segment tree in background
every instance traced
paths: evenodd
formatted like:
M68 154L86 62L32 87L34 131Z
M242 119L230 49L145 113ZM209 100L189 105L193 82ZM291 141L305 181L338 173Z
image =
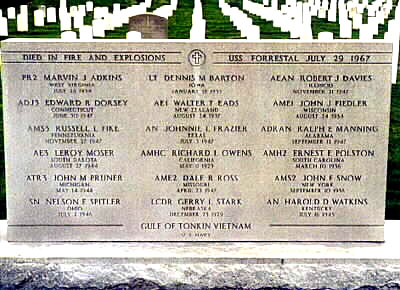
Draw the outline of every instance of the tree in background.
M0 3L0 8L2 9L10 7L15 7L19 5L27 4L31 2L31 0L1 0Z
M29 4L31 4L35 6L41 5L45 5L49 7L58 7L60 2L60 0L1 0L0 3L0 8L2 9L10 7L16 7L20 5ZM129 6L133 4L137 4L135 0L91 0L93 1L95 6L112 6L113 3L119 3L123 6ZM67 0L67 4L68 6L72 6L81 4L85 4L85 3L90 0Z
M91 0L94 4L96 6L112 6L113 3L119 3L123 6L127 6L133 4L134 0ZM58 7L60 2L59 0L32 0L32 4L36 6L39 5L45 5L49 7ZM89 0L67 0L67 4L68 6L72 6L84 4Z

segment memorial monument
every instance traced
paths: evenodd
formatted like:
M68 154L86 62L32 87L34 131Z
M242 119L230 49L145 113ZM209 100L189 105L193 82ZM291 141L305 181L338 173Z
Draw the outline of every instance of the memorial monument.
M26 38L25 32L43 37L52 30L56 38L60 29L82 42L69 43L48 41L12 40L2 46L7 139L7 169L9 220L0 222L0 288L13 289L112 289L116 288L199 289L213 288L226 289L321 289L398 288L400 280L397 221L385 221L385 243L359 243L363 241L383 241L385 190L390 198L397 199L393 187L398 166L396 142L397 122L392 123L389 167L390 181L386 188L387 143L391 80L396 83L400 9L391 1L361 1L305 1L194 1L194 8L173 0L167 6L163 1L148 0L132 6L94 7L99 2L86 2L85 26L75 12L85 10L85 5L66 7L54 15L47 7L44 32L36 29L32 6L10 9L1 16L0 35ZM189 38L188 43L145 40L141 43L83 42L94 38L125 37L129 18L150 11L169 20L170 37ZM272 42L258 40L267 37L317 39L330 43ZM392 119L397 121L398 83L393 86ZM246 38L250 43L208 40L222 38ZM333 38L360 38L360 42L336 43ZM141 39L141 33L133 31L126 34L127 41ZM357 241L349 242L276 243L282 241ZM394 45L381 42L363 42L382 37ZM195 241L182 243L146 243L152 241ZM105 241L139 241L126 243L95 243ZM5 237L7 221L9 225L8 242ZM43 25L39 12L36 24ZM55 16L62 26L53 25ZM389 201L389 212L396 210ZM388 29L383 37L382 24ZM13 241L41 241L31 243Z
M391 77L392 45L384 42L357 43L353 42L246 42L214 41L199 43L178 41L172 42L77 42L9 40L2 43L8 202L8 240L16 241L383 241Z

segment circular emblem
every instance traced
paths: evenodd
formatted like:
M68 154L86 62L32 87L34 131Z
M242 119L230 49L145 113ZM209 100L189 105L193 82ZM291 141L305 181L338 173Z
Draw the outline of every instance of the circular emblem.
M188 56L189 63L193 66L199 66L204 64L206 60L206 56L204 52L199 49L195 49L191 51Z

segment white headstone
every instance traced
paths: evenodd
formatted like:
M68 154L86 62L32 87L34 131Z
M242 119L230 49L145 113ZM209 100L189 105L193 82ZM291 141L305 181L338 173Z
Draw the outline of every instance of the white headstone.
M38 9L43 11L44 15L45 18L46 16L46 6L44 5L40 5L39 4Z
M296 0L286 0L286 4L291 7L295 6L296 4Z
M114 3L113 6L113 13L120 12L121 8L121 4L119 3Z
M78 12L85 16L86 16L86 5L79 5L78 8Z
M343 19L341 23L340 24L340 38L352 38L352 21L351 21L347 19Z
M361 24L360 29L359 35L359 39L362 41L366 41L373 40L373 32L370 24Z
M354 15L357 14L357 7L353 5L355 4L353 2L349 2L352 4L348 4L348 5L347 9L348 13L350 19L353 19Z
M65 31L61 33L61 39L66 40L75 40L77 39L77 35L76 32L72 31Z
M300 24L303 23L303 12L304 6L303 2L298 1L296 4L296 6L292 9L294 12L294 16L295 20L299 22Z
M300 40L308 41L313 39L312 29L311 25L307 24L303 24L301 29L300 36Z
M105 20L101 19L94 19L92 22L93 32L93 36L96 37L105 37L105 33L106 25Z
M47 8L47 16L46 18L48 23L56 23L57 21L57 17L56 8L54 7L51 7Z
M65 8L59 8L59 18L61 21L62 17L63 17L68 14L69 14L68 9L64 7Z
M328 11L328 21L331 22L336 22L337 14L337 5L335 1L332 1L331 4L331 6L329 10Z
M165 18L169 18L173 14L173 10L169 8L171 7L166 5L161 7L160 7L153 11L153 15L154 14L161 17Z
M102 11L101 7L94 7L93 12L93 18L96 19L101 19L102 17L101 13Z
M341 24L343 22L348 21L348 15L347 11L345 7L341 5L339 5L339 24Z
M260 27L256 25L251 25L248 29L247 36L247 40L252 41L256 41L260 40Z
M371 17L375 17L376 13L376 6L372 5L368 5L367 10L368 8L368 16Z
M20 14L27 15L28 15L28 6L26 5L21 5L20 8Z
M382 8L382 10L384 14L384 18L387 19L391 11L391 7L385 6Z
M245 10L250 11L252 8L252 2L251 2L248 0L243 0L242 3L243 10Z
M74 28L78 29L82 27L84 24L84 15L78 12L75 12L74 16L73 17L73 22Z
M126 39L131 41L140 40L141 38L141 33L137 31L128 31L126 35Z
M123 20L124 20L122 16L122 12L120 10L119 12L111 14L112 20L112 25L114 28L117 27L122 27L123 25ZM128 18L128 22L129 24L129 20Z
M336 22L337 15L336 10L337 9L332 9L328 10L328 21L331 22Z
M317 16L318 14L319 9L317 9L317 7L313 5L311 6L310 7L310 14L313 16Z
M300 38L302 31L303 27L302 24L295 21L293 21L290 30L290 37L291 39Z
M126 8L125 11L125 17L128 17L128 19L131 17L136 15L134 9L134 7L130 6ZM129 24L129 19L128 22Z
M372 30L373 35L378 35L379 31L379 27L378 22L376 18L377 17L368 17L368 23L370 26L371 32Z
M292 22L291 17L286 14L282 14L282 19L280 27L281 27L281 31L284 32L289 32L290 27L291 29Z
M133 14L132 16L135 16L141 14L145 14L147 10L147 9L144 3L142 2L141 4L137 5L134 6L132 10Z
M271 6L274 10L278 10L278 0L272 0L272 5Z
M94 5L92 1L88 1L87 3L86 1L86 11L89 12L93 12L94 6Z
M5 17L0 17L0 36L8 36L8 19Z
M70 13L62 13L64 14L60 15L60 30L63 31L68 31L72 29L72 18Z
M104 17L106 18L104 18L106 25L106 30L110 30L110 31L115 29L113 19L113 14L109 13Z
M44 23L45 15L43 11L44 10L35 10L34 13L34 26L40 26L40 27L44 26Z
M380 10L376 12L376 17L379 24L383 24L385 23L384 12Z
M304 3L303 5L303 9L302 11L303 15L302 16L303 24L311 25L311 21L312 17L311 19L310 7L308 3Z
M79 39L84 40L92 40L93 38L93 31L92 26L88 25L83 25L85 26L80 27L79 32Z
M360 29L362 24L362 20L363 18L362 14L356 13L354 14L353 15L352 25L353 29Z
M76 16L75 15L78 11L78 7L76 6L71 6L69 11L72 17Z
M67 8L67 0L60 0L60 6L58 7L63 8Z
M199 31L200 38L201 36L202 40L205 40L206 38L206 21L205 19L201 19L197 22L199 22L199 28L200 26L198 33Z
M333 33L331 32L321 32L319 33L318 34L318 40L325 41L333 41Z
M20 32L28 32L29 28L28 20L28 16L20 13L20 14L17 15L17 31Z
M130 17L129 13L129 9L122 9L120 13L120 16L122 24L129 24L129 17Z
M15 19L16 17L16 11L15 7L9 7L7 10L7 15L8 19Z
M364 8L365 8L362 4L358 4L357 6L356 4L357 13L362 14L364 13Z
M195 41L201 41L205 40L205 21L202 17L202 5L200 1L199 0L195 0L194 5L194 7L192 17L192 26L190 32L190 40ZM246 6L247 0L243 0L243 6ZM225 6L227 5L223 5L220 0L218 5Z
M99 19L104 18L109 14L108 7L95 7L94 10L94 19Z
M320 8L318 11L318 18L322 19L326 18L326 14L327 10L323 8Z
M282 13L278 10L274 13L273 18L273 26L278 28L281 27L281 24L283 20L282 19Z

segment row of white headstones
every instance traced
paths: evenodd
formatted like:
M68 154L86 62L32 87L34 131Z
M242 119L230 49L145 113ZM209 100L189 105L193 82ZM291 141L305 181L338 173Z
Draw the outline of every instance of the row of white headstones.
M269 6L269 0L264 0L265 5L252 2L248 0L243 0L243 9L259 16L267 21L271 21L274 27L280 28L284 32L289 32L291 38L299 38L305 40L312 39L312 29L311 22L312 16L316 16L321 19L326 19L330 22L337 22L337 12L339 14L340 38L352 38L352 33L353 29L359 30L359 38L362 40L372 40L374 35L378 35L378 24L384 24L390 13L393 8L393 2L389 0L385 3L381 0L374 1L370 6L366 0L361 3L356 0L349 1L346 3L342 0L315 0L308 0L308 2L302 2L294 0L288 0L279 10L277 0L272 0L271 6ZM238 22L243 22L246 16L242 11L238 11L233 7L226 7L226 4L220 0L220 4L224 10ZM400 11L397 6L395 19L389 22L389 31L396 29L395 23L400 23ZM324 40L333 40L333 33L323 33L318 37ZM367 9L368 13L368 23L363 24L363 15Z
M72 6L68 9L66 5L66 0L61 0L60 7L58 10L58 14L62 39L70 40L77 38L77 34L72 29L79 29L79 38L83 40L90 40L94 37L105 37L105 31L117 28L129 23L129 18L133 16L146 13L147 8L151 7L151 0L146 0L138 5L133 5L123 10L118 2L113 4L113 11L111 14L108 7L94 7L93 1L89 1L84 5ZM7 8L7 17L0 17L0 36L8 36L8 19L17 19L17 32L29 32L28 9L28 5L21 5L17 15L15 6ZM34 26L38 27L45 26L45 22L50 23L57 23L57 8L53 7L47 7L43 5L34 11ZM92 25L84 25L84 19L88 12L93 12L93 16ZM130 37L140 38L140 33L130 34Z
M125 24L129 24L129 18L136 15L144 14L151 5L151 0L146 0L137 5L133 5L122 10L120 3L114 3L112 13L110 13L108 7L94 7L93 1L89 1L84 5L72 6L68 10L66 0L61 0L60 7L58 12L62 39L71 40L77 38L77 34L72 29L79 29L79 38L83 40L90 40L94 37L105 37L105 31L121 27ZM8 36L8 19L17 19L17 32L29 32L28 17L28 5L21 5L20 10L18 15L16 15L16 8L12 7L7 9L7 18L3 17L0 11L0 36ZM40 27L45 25L45 20L48 23L57 23L57 9L54 7L47 7L43 5L34 11L34 26ZM162 6L153 11L153 14L166 18L171 17L177 8L178 0L171 0L171 4ZM93 12L93 16L92 25L84 25L84 18L88 12ZM127 34L127 39L141 39L140 33L132 31Z
M253 2L249 0L243 0L243 10L259 16L263 19L271 22L274 27L278 28L283 32L289 32L291 38L299 38L303 40L312 40L312 15L322 19L326 19L330 22L337 22L337 13L339 13L340 38L352 38L352 30L359 30L359 38L363 41L368 41L378 34L378 25L383 24L393 9L392 0L376 0L370 5L367 0L352 0L345 3L344 0L309 0L305 2L294 0L286 0L285 4L278 8L278 0L263 0L263 4ZM122 9L119 3L114 3L112 14L107 7L94 7L93 1L88 1L85 5L71 6L68 10L66 0L61 0L58 12L62 39L69 40L77 39L77 33L71 29L79 29L79 39L86 41L98 37L105 37L105 31L117 28L129 23L129 18L133 16L146 13L151 4L151 0L146 0L138 4ZM229 17L233 24L240 32L241 36L253 41L260 40L260 27L252 23L252 19L243 11L236 7L231 6L223 0L218 1L223 14ZM8 19L17 19L17 32L28 32L28 6L22 4L17 15L15 7L7 8L7 17L3 17L0 9L0 36L8 36ZM393 72L392 81L396 83L400 33L400 6L396 6L394 19L388 21L388 30L385 34L385 39L392 42L394 50L393 57ZM203 17L202 5L201 0L196 0L192 16L192 27L190 33L190 39L196 41L205 40L206 28L206 21ZM42 5L34 13L34 26L43 26L47 23L57 23L57 8ZM162 6L153 11L153 14L169 19L177 8L178 0L171 0L171 4ZM319 40L333 41L333 32L321 32L317 35ZM136 40L141 39L141 33L136 31L129 31L125 37L129 40ZM84 18L88 12L93 12L92 25L84 25ZM363 24L363 15L367 10L369 23Z
M329 22L337 22L337 10L339 12L340 38L351 38L353 29L359 29L360 40L371 40L378 32L378 25L384 23L393 7L392 1L376 0L373 4L369 5L367 0L360 3L356 0L349 1L346 3L342 0L315 0L307 0L310 2L304 2L293 0L288 0L278 10L278 0L264 0L263 4L253 2L249 0L243 0L243 9L264 19L272 22L273 26L284 32L289 32L291 38L299 38L303 40L308 40L312 39L311 17L326 18L327 13ZM114 29L128 23L130 17L145 13L151 5L151 0L147 0L137 5L122 9L119 3L113 3L113 10L111 14L108 7L93 7L93 2L89 1L85 5L71 6L69 10L66 5L66 0L61 0L59 11L59 18L61 31L70 31L74 28L81 29L80 38L85 39L96 37L105 37L105 31ZM242 11L236 7L232 7L223 0L219 0L219 5L224 15L229 16L234 25L241 32L241 36L251 40L260 40L260 30L258 26L252 24L252 20ZM8 36L7 20L17 18L17 30L21 32L28 32L28 8L25 4L19 8L21 12L17 15L14 6L7 9L8 19L0 14L0 36ZM200 40L205 38L205 21L202 15L202 5L200 0L195 0L195 4L192 17L192 24L191 38ZM56 8L41 6L34 13L34 26L45 26L45 19L49 23L54 23L58 20ZM153 14L166 18L170 17L177 8L177 0L172 0L170 5L164 5L155 10ZM389 21L389 27L388 36L395 34L400 31L400 10L398 5L394 20ZM94 18L91 26L83 24L87 12L94 12ZM333 33L321 33L318 37L324 40L333 40ZM362 24L363 14L366 9L368 10L368 24Z
M374 35L378 34L379 24L384 24L390 13L393 8L392 0L375 0L372 4L368 4L368 0L362 0L362 4L355 0L349 1L346 3L342 0L308 0L308 2L304 2L293 0L287 0L285 4L278 8L278 0L263 0L263 4L253 2L249 0L243 0L243 10L259 16L263 19L271 22L274 27L278 28L283 32L289 32L291 38L299 38L306 41L313 39L312 28L312 15L322 19L328 18L328 22L337 22L337 11L339 15L340 38L348 39L352 37L353 30L359 30L359 39L362 41L368 41L373 40ZM252 19L243 11L236 7L231 6L223 0L219 0L219 5L224 15L229 16L230 20L233 24L241 33L241 37L245 37L249 40L256 41L260 39L260 27L252 23ZM388 21L388 31L384 34L384 39L393 43L392 76L392 83L396 83L399 57L400 33L400 6L396 6L394 19ZM193 26L190 32L190 39L197 41L201 41L205 39L205 21L202 17L202 8L200 0L195 0L194 9L192 19ZM318 39L324 41L334 41L333 33L327 31L318 33ZM363 14L367 9L368 13L368 23L363 24Z
M393 8L392 0L376 0L372 4L368 4L368 0L362 0L362 4L357 0L353 0L346 3L342 0L308 0L308 2L304 2L293 0L287 0L285 5L282 5L278 10L278 0L263 0L263 4L253 2L249 0L243 0L243 10L259 16L263 19L271 22L274 27L279 28L283 32L289 32L291 38L299 38L306 41L313 39L312 28L312 15L322 19L328 18L328 22L337 22L337 11L339 15L340 38L347 39L352 38L353 29L359 31L359 39L362 41L371 41L378 32L379 24L384 24ZM227 15L240 32L242 37L245 37L250 40L260 40L260 31L258 26L252 24L252 20L247 15L247 14L236 7L232 7L223 0L219 0L219 5L224 15ZM384 39L393 43L392 76L392 83L396 83L399 57L400 33L400 6L395 7L395 18L388 21L388 30L384 35ZM324 41L334 41L333 33L327 31L318 33L318 39ZM363 14L367 11L368 15L368 23L363 24Z

